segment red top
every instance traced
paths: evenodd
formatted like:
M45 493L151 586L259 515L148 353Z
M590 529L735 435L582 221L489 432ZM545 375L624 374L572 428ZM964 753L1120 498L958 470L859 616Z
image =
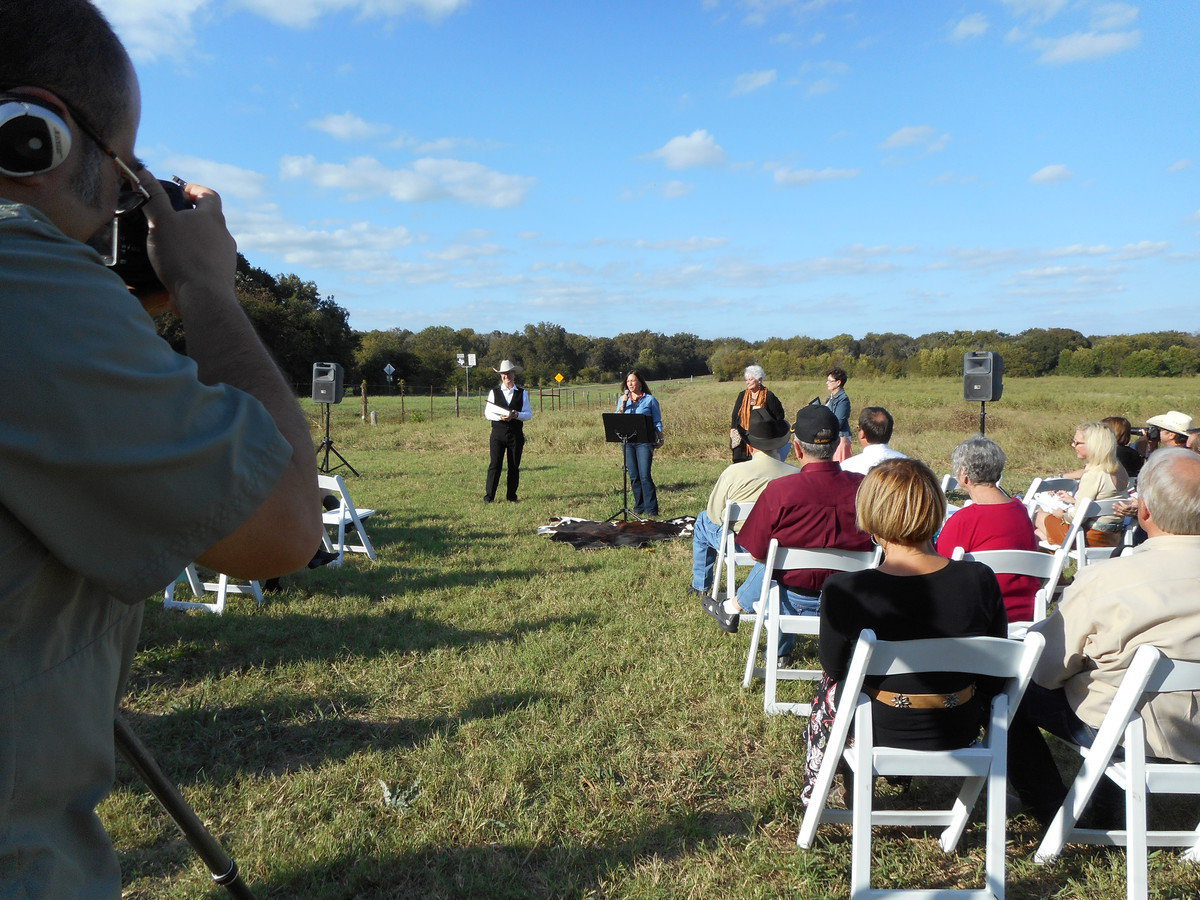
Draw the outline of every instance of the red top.
M738 543L760 561L765 559L771 538L777 538L784 548L830 548L860 551L873 549L870 536L858 529L855 520L855 496L864 476L842 470L838 463L831 461L806 462L798 474L776 478L767 484L739 533ZM803 593L817 595L831 570L791 570L783 573L782 583Z
M956 547L962 546L966 552L994 550L1038 550L1038 542L1028 513L1021 501L1013 499L1006 503L969 505L950 516L937 539L936 549L941 556L950 557ZM1040 579L1030 576L999 574L997 576L1010 622L1030 621L1033 616L1035 595L1041 584Z

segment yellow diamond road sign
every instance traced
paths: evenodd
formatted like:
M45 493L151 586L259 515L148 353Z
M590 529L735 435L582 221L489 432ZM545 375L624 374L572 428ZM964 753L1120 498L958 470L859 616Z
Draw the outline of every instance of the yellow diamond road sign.
M556 382L561 383L564 379L564 377L562 373L558 373L555 377Z

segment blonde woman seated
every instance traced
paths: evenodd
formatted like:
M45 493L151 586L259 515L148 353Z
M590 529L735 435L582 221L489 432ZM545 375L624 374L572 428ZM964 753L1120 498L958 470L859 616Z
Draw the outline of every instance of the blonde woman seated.
M835 715L837 684L846 676L855 644L862 629L871 628L881 640L905 640L942 637L983 636L1007 637L1007 617L1001 592L993 571L982 563L949 560L935 553L932 541L945 516L946 500L932 471L918 459L887 459L869 471L856 496L857 527L870 533L884 551L884 561L878 568L849 573L835 573L826 580L821 594L819 655L824 672L809 720L802 800L808 801ZM864 689L876 702L873 711L875 738L880 745L918 749L955 749L974 742L985 720L990 699L999 685L967 675L951 673L923 673L867 678Z
M1039 510L1036 517L1035 530L1039 538L1055 545L1061 545L1073 520L1074 506L1078 496L1100 501L1126 498L1129 478L1117 459L1117 442L1113 433L1104 423L1095 422L1079 425L1070 443L1078 458L1085 462L1074 496L1066 492L1057 492L1058 497L1069 507L1062 515ZM1092 547L1109 547L1118 545L1124 525L1121 515L1102 516L1087 524L1086 545Z

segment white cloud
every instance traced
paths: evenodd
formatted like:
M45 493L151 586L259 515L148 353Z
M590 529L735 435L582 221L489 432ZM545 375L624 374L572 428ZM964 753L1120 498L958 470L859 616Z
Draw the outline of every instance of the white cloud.
M338 140L346 141L353 140L366 140L387 133L389 126L385 124L368 122L352 112L347 112L340 114L331 114L319 119L311 120L307 123L309 127L327 134Z
M165 173L177 174L188 181L209 187L225 197L238 197L249 201L266 197L266 175L233 165L186 155L172 155L162 160L161 170Z
M502 146L499 142L465 137L444 137L426 140L409 135L402 135L390 142L389 146L400 149L406 149L422 155L443 154L459 149L478 150L495 150Z
M459 244L450 245L439 251L426 252L427 257L447 262L456 262L473 260L497 255L503 252L503 248L493 243L486 243L477 245Z
M951 171L947 171L930 180L930 185L967 185L979 183L979 176L976 174L965 175Z
M1106 255L1112 252L1112 248L1106 245L1088 245L1077 244L1048 249L1042 252L1042 256L1049 258L1055 258L1069 256L1099 256Z
M1034 24L1047 21L1056 16L1067 4L1067 0L1002 0L1005 6L1009 8L1015 16L1027 18Z
M1049 64L1060 64L1098 59L1131 49L1140 43L1140 31L1135 30L1127 32L1077 32L1058 39L1038 39L1031 42L1034 48L1042 51L1038 61Z
M931 139L935 130L930 126L905 126L892 133L880 146L885 149L894 149L925 142Z
M937 153L944 150L950 139L950 134L943 134L939 135L935 129L927 125L903 127L894 132L880 144L880 149L899 149L911 147L920 147L926 155Z
M389 169L373 157L359 157L346 164L322 163L309 156L285 156L281 161L281 177L305 179L319 186L345 191L349 199L388 195L400 202L419 202L448 198L472 204L501 208L519 205L536 181L530 177L499 173L477 163L448 159L421 158L408 169Z
M186 55L194 47L193 18L211 0L179 0L167 4L159 0L96 0L96 4L107 16L133 59L138 62L148 62L163 58L178 58Z
M668 141L663 147L649 154L650 158L661 158L667 167L673 169L682 169L705 166L720 166L726 161L726 153L715 141L714 137L707 130L699 129L686 136L677 136Z
M1128 244L1112 255L1112 259L1120 261L1146 259L1166 253L1172 247L1168 241L1142 241L1135 244Z
M1034 173L1029 178L1029 182L1037 184L1053 184L1060 183L1073 177L1075 173L1070 170L1067 166L1060 164L1055 164L1046 166Z
M774 169L774 181L781 186L788 186L805 185L820 181L847 179L857 177L862 173L860 169L842 169L826 168L819 170L808 169L796 170L784 166L780 166Z
M216 4L211 0L96 0L98 6L109 19L135 61L148 62L163 58L182 58L195 48L195 30L198 18ZM331 13L344 12L364 17L390 18L412 13L422 14L433 20L444 18L466 7L470 0L233 0L230 6L238 6L281 25L298 28L314 26L323 16Z
M663 185L661 193L664 198L669 199L676 199L685 196L693 191L695 185L676 180L672 180Z
M657 250L669 250L682 253L689 253L715 249L725 246L728 242L726 238L704 237L693 237L681 240L663 240L653 241L642 239L634 241L633 246L637 248Z
M1138 7L1118 2L1110 2L1100 4L1090 11L1091 28L1097 31L1115 31L1129 27L1136 21L1139 15Z
M443 18L467 6L468 0L237 0L240 5L268 19L283 25L294 27L309 27L327 13L340 12L354 13L362 17L392 17L412 13L422 14L435 20Z
M1183 171L1191 167L1193 162L1189 159L1181 159L1167 167L1167 171L1171 173L1175 173Z
M775 69L745 73L737 76L731 93L735 96L744 95L764 88L775 82L777 78L777 73Z
M377 282L402 279L423 280L433 277L432 268L399 261L394 254L412 243L415 237L406 227L382 228L363 221L332 229L315 228L285 220L275 206L269 205L249 212L232 207L226 211L230 229L242 250L275 255L289 265L345 271L362 280Z
M979 37L986 33L989 27L989 21L983 13L973 13L956 22L952 22L949 37L953 42L961 42Z
M822 78L810 83L806 90L806 95L811 97L824 95L830 93L836 89L837 84L832 78Z

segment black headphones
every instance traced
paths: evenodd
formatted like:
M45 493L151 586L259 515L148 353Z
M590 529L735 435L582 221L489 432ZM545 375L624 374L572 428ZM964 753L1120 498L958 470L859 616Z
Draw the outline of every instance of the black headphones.
M24 94L0 92L0 175L15 177L32 176L52 170L64 162L71 148L71 132L60 112L44 99Z

